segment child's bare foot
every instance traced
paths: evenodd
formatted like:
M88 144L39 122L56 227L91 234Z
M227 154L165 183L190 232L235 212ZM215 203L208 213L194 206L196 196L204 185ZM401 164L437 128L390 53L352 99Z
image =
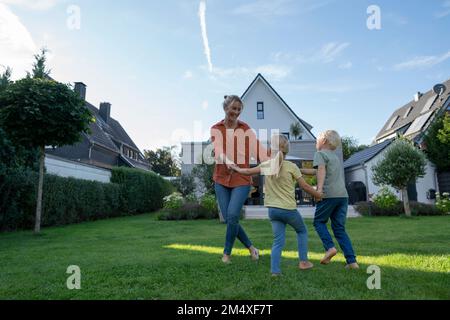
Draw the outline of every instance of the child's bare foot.
M222 258L222 262L226 264L230 264L231 262L231 257L228 255L224 255Z
M307 261L301 261L299 265L299 269L303 270L307 270L313 268L314 266L311 262Z
M330 263L332 258L337 254L337 249L335 248L330 248L326 253L324 257L320 262L321 264L326 265Z
M347 269L359 269L359 265L355 262L355 263L348 264L344 267Z

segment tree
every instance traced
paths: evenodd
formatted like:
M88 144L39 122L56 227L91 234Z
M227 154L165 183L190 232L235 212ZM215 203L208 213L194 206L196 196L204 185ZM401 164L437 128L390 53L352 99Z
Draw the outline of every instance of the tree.
M33 69L31 73L27 72L27 77L29 78L44 79L48 79L51 72L51 70L47 69L46 66L46 62L47 60L46 55L48 51L46 48L42 48L40 53L35 55L34 54L35 61L33 64Z
M411 213L407 191L407 187L409 183L414 182L425 175L426 159L425 155L408 141L402 138L401 138L393 142L393 143L387 150L383 159L381 160L372 168L373 172L373 180L376 185L389 185L397 189L402 191L405 214L411 217Z
M40 233L44 165L45 157L45 146L59 147L74 144L80 140L82 132L88 132L92 116L84 104L84 100L68 86L52 80L27 77L8 86L6 90L0 93L0 123L12 141L26 148L39 148L39 177L35 227L35 232Z
M353 137L345 136L341 138L342 142L342 146L344 161L348 159L354 154L367 148L369 147L366 145L360 145L358 144L358 140Z
M202 192L205 193L210 194L214 194L215 192L213 177L214 170L215 166L215 164L211 164L204 163L197 165L193 168L192 173L193 176L199 180L202 188L203 188Z
M427 131L424 138L425 150L428 159L436 165L438 171L442 172L450 170L450 115L446 114L448 115L438 117L431 125Z
M155 151L144 150L144 155L146 159L150 162L153 171L163 176L170 177L181 176L181 171L179 167L179 162L174 153L176 146L167 147L159 148Z
M296 140L302 135L303 131L301 126L299 122L295 122L297 123L292 123L290 127L290 132L291 134Z
M0 92L6 89L7 86L12 82L10 78L11 78L12 72L11 68L7 67L3 74L0 75Z

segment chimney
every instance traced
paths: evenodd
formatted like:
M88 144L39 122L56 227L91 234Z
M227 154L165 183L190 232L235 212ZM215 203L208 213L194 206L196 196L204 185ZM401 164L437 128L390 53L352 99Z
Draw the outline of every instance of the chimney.
M99 113L103 120L107 123L109 122L110 115L111 109L111 104L107 102L102 102L104 103L100 103L100 108Z
M84 83L80 82L75 82L75 84L74 91L78 93L83 100L86 100L86 87L87 87Z
M422 96L422 93L421 92L417 92L414 96L414 101L417 102L419 101Z

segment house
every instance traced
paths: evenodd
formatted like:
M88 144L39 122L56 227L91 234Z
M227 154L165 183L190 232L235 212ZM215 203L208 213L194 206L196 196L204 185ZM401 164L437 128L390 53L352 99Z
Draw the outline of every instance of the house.
M114 167L122 166L150 171L150 165L133 141L126 132L119 122L110 116L111 112L111 104L106 102L101 103L98 109L86 100L86 85L81 82L76 82L74 90L79 93L82 99L86 101L86 108L88 108L95 120L90 126L90 133L83 133L81 141L74 145L70 146L65 146L54 149L50 147L46 148L46 153L53 162L48 164L47 169L51 168L50 172L64 176L72 176L82 178L86 178L86 172L98 169L97 172L104 177L100 180L93 175L88 175L94 180L102 181L105 179L105 170L109 170ZM61 169L55 172L57 166Z
M294 162L301 167L312 167L313 158L316 151L316 138L312 132L312 125L300 118L261 74L258 74L241 96L244 106L240 119L245 122L252 128L263 145L269 143L272 133L278 132L284 134L289 138L291 146L287 159ZM201 163L202 157L202 153L210 155L213 149L209 140L205 142L183 142L181 155L182 165L182 174L189 174L195 165ZM291 135L290 128L293 123L299 123L302 132L298 138ZM256 183L255 187L259 188L263 182L261 177ZM342 150L339 148L339 153L342 159Z
M372 168L378 161L382 159L385 152L397 136L401 135L413 141L417 146L424 147L423 140L426 131L437 115L449 109L450 99L450 79L442 84L448 89L443 92L438 92L434 89L424 93L419 92L414 95L414 99L402 107L396 110L389 118L376 137L373 145L369 148L355 154L344 162L346 182L352 194L352 188L357 185L364 185L367 199L374 195L379 191L380 187L375 185L372 181ZM411 200L426 203L434 203L434 193L438 190L444 191L439 186L436 169L432 162L427 160L426 171L426 175L415 183L408 186L408 195ZM401 197L400 193L395 191L400 199Z

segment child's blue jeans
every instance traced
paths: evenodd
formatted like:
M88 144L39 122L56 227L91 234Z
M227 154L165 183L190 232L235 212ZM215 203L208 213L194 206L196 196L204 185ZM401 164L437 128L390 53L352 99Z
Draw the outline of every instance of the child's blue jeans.
M250 192L250 186L242 186L233 188L229 188L216 183L215 186L215 191L223 217L227 225L224 254L231 255L232 250L236 237L239 239L246 248L250 248L252 244L241 225L239 224L239 220L242 208Z
M271 272L275 274L282 272L280 266L282 251L285 244L285 237L286 225L288 224L293 227L297 234L298 250L300 261L308 261L308 238L307 229L301 216L297 210L288 210L269 207L269 216L271 220L274 239L271 256Z
M327 223L330 218L331 221L331 227L335 237L343 251L345 257L348 264L356 262L356 258L353 249L351 241L345 229L346 218L348 206L348 198L326 198L319 202L316 207L314 222L315 229L322 241L324 247L326 251L335 247L335 245L327 228Z

